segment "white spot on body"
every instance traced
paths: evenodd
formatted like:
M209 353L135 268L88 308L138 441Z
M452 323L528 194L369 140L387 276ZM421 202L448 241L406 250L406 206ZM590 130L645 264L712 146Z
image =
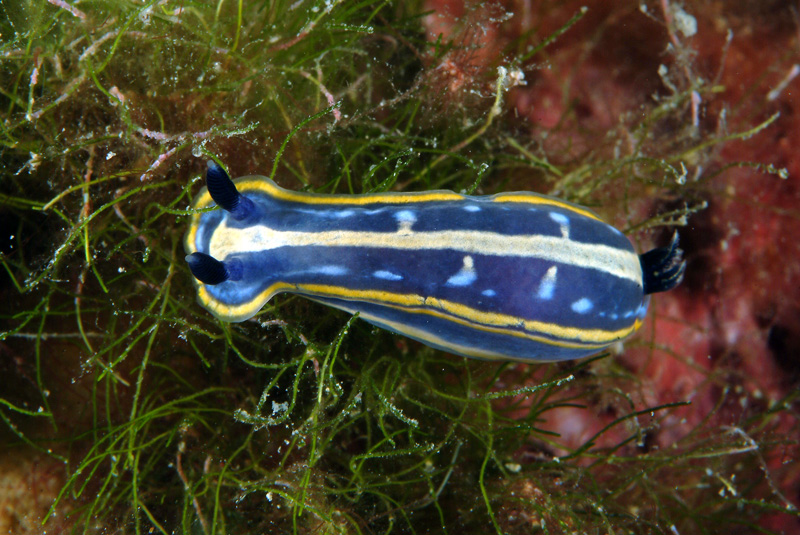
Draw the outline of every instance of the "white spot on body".
M496 296L496 292L495 291L491 289L487 289L480 293L483 293L481 294L487 297L492 297Z
M326 275L338 276L348 274L348 269L342 266L334 265L322 265L324 266L315 267L308 270L309 273L316 273Z
M355 214L354 210L349 209L347 210L343 210L335 211L333 212L333 216L337 218L342 218L349 217Z
M569 237L569 229L570 221L568 217L560 213L554 212L550 212L549 217L554 221L559 224L561 234L563 238L568 239Z
M352 209L338 210L328 210L316 209L312 210L306 209L296 209L296 211L302 213L312 215L316 217L338 219L345 218L353 216L356 212Z
M481 208L479 206L473 205L467 205L462 208L466 211L471 212L477 212L481 211Z
M472 256L465 256L463 259L463 265L460 271L449 278L446 284L449 286L470 286L477 278L474 267L474 262Z
M373 276L380 279L397 281L398 280L402 280L403 278L401 275L387 271L383 270L378 270L373 272Z
M572 303L571 308L573 311L579 314L584 314L590 311L593 307L592 301L584 297Z
M637 315L638 319L643 320L646 316L647 311L650 300L650 296L646 296L642 302L639 306L637 310Z
M398 222L412 222L410 223L416 222L417 218L415 213L410 210L402 210L397 212L394 216Z
M539 299L546 300L552 299L556 286L557 266L551 266L546 272L539 285L536 295Z
M402 210L397 212L394 216L397 221L398 221L399 225L398 233L405 235L411 234L412 232L411 227L417 220L416 214L412 211L408 210Z

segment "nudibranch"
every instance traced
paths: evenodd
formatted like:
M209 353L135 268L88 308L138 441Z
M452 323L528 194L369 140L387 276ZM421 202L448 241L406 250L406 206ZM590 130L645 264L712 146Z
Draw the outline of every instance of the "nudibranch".
M244 176L234 182L218 164L208 161L207 186L194 198L194 209L222 208L193 214L185 240L186 260L196 280L199 302L219 319L234 322L249 319L275 295L287 291L354 314L373 324L449 352L473 358L543 362L579 358L596 353L637 331L644 319L650 294L671 289L681 282L685 267L676 233L669 246L638 255L625 235L585 208L555 198L527 192L504 193L488 196L468 196L449 191L327 195L289 191L263 176Z

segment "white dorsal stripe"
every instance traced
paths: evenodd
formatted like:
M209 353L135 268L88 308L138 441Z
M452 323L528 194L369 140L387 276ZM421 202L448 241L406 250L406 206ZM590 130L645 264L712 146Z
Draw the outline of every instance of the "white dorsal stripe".
M502 233L468 230L381 232L337 230L315 232L279 231L264 225L256 225L245 228L234 228L227 226L227 217L214 231L209 244L209 254L215 258L223 260L229 255L259 252L285 246L301 247L307 246L380 248L407 250L451 250L470 255L504 256L542 259L549 262L576 266L588 269L594 269L641 284L642 274L639 259L635 252L605 245L576 242L564 236L524 235L507 235Z

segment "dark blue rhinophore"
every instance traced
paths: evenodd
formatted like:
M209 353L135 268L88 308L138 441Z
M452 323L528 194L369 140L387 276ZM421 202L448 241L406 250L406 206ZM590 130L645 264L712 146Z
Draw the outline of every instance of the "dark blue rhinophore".
M255 204L249 199L240 194L226 172L217 164L212 160L207 161L207 177L206 179L208 191L212 198L218 206L230 213L231 217L238 221L243 221L254 216L257 211Z
M186 256L185 259L194 277L206 284L215 285L220 284L226 281L230 278L224 262L218 260L207 254L199 252L195 252Z

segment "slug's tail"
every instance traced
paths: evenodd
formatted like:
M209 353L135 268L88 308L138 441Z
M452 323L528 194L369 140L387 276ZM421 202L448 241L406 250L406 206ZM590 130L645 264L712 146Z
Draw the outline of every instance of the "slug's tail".
M669 246L652 250L639 256L643 274L644 295L667 291L677 286L683 280L686 264L683 258L683 252L678 246L679 237L677 231L673 236Z

